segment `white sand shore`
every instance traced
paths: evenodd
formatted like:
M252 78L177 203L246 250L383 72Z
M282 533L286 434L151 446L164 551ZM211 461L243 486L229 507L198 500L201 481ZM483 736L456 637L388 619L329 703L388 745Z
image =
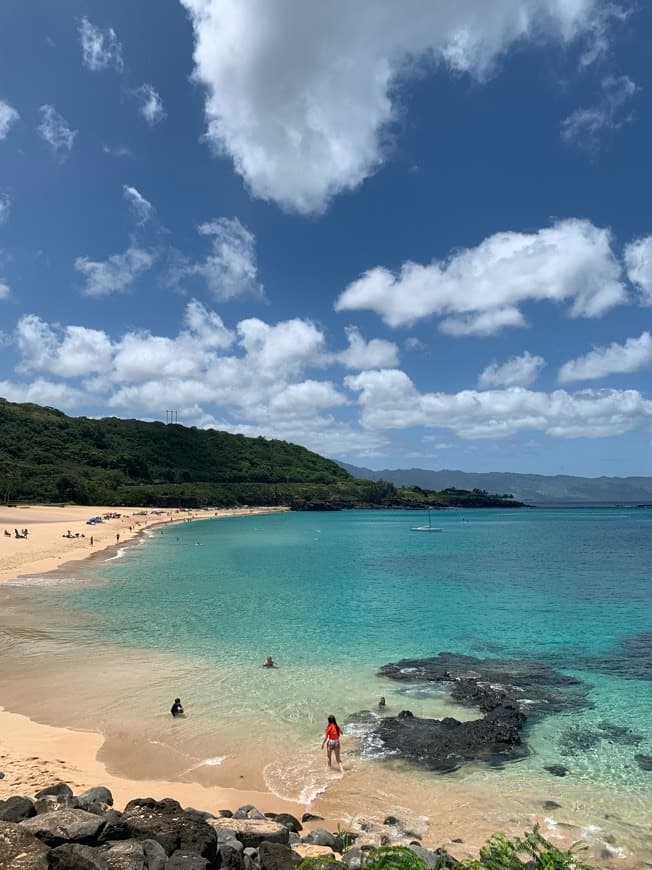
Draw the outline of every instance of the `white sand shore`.
M286 508L270 507L234 509L181 511L173 509L158 511L142 508L123 508L92 506L67 505L63 506L36 506L0 507L0 583L20 576L48 573L69 562L90 558L95 552L132 540L146 529L164 523L266 513L288 510ZM105 515L110 513L119 513L121 517L106 520L94 525L87 525L88 518ZM15 532L26 528L29 533L27 538L15 538ZM72 537L66 537L69 531Z

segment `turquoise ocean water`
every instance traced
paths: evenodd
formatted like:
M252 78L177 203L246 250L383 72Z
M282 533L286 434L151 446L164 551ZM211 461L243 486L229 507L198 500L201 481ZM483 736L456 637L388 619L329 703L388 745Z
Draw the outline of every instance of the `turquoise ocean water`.
M48 661L48 682L56 695L70 691L70 683L56 677L81 650L91 671L74 688L76 703L109 724L118 708L125 725L145 722L149 739L185 768L203 764L231 771L249 751L263 762L265 785L283 796L307 800L322 788L311 760L329 711L345 723L386 695L389 714L408 707L419 715L474 715L450 705L440 687L405 687L375 675L383 663L450 651L482 657L536 658L590 683L590 707L575 714L549 717L530 730L531 755L518 765L520 778L540 773L545 764L564 763L577 781L621 788L646 800L652 796L652 772L643 771L633 756L652 752L652 509L602 509L446 511L432 514L441 534L410 531L425 518L405 512L292 513L183 523L158 529L114 558L84 567L80 576L61 574L40 584L19 583L6 590L5 628L21 614L38 614L43 636L5 632L1 643L8 654L18 644L26 675L31 662L26 646ZM190 715L182 731L170 727L169 704L180 694ZM280 667L268 672L259 666L271 654ZM618 736L612 725L629 730ZM103 660L98 677L90 676Z

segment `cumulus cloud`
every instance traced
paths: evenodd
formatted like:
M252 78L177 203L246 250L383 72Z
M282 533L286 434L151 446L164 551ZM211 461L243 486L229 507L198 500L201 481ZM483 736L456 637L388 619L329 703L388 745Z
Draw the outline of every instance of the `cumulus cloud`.
M35 315L28 315L21 318L16 329L17 344L23 360L19 367L19 371L44 371L66 378L86 376L92 373L109 371L111 365L112 349L110 340L105 332L78 326L66 326L63 332L63 338L60 340L56 330Z
M476 247L460 251L446 261L434 261L428 266L406 261L397 275L383 267L373 268L347 287L337 300L335 307L337 311L366 309L377 312L389 326L398 327L432 315L449 315L441 325L442 330L454 335L489 334L507 326L523 326L525 321L517 305L527 301L570 302L569 316L597 317L626 299L626 291L621 279L621 268L612 250L610 233L584 220L568 219L534 233L501 232L487 238Z
M478 384L478 389L488 389L494 387L511 387L515 386L528 387L533 383L546 363L542 357L530 354L526 350L522 355L513 357L501 365L494 363L485 368L479 377Z
M155 254L145 249L132 246L122 253L113 255L103 261L94 261L87 257L77 257L75 261L75 269L86 277L86 282L83 291L85 295L98 297L127 291L139 277L151 267L155 259Z
M20 116L18 112L6 101L0 100L0 140L3 140L8 134L11 127L19 120Z
M349 347L345 350L339 353L336 358L348 368L359 370L390 367L398 365L398 348L394 343L380 339L373 339L367 342L362 336L357 327L351 326L345 329Z
M608 76L602 80L602 92L600 102L594 107L577 109L563 120L561 136L567 142L590 151L597 150L605 134L616 130L628 123L633 119L630 103L638 89L634 81L626 76Z
M14 382L0 379L0 395L11 402L22 403L32 403L60 408L71 409L82 406L89 396L83 391L65 383L50 381L39 378L30 383Z
M109 27L102 28L91 23L85 16L80 23L79 30L84 65L91 71L102 71L112 67L118 71L123 70L123 62L121 45L113 28Z
M575 393L558 390L551 393L537 392L520 387L488 391L466 390L454 394L438 393L420 393L406 374L399 370L381 370L346 376L345 385L359 393L362 425L373 430L404 429L419 426L452 430L463 438L503 438L525 431L533 430L559 437L601 437L621 434L642 425L649 426L652 421L652 403L635 390L587 390Z
M42 105L39 110L41 121L38 130L41 136L48 145L55 156L61 160L65 160L72 149L78 131L71 128L65 118L50 105Z
M145 224L151 215L153 210L151 203L141 195L139 191L134 186L123 185L123 195L130 207L139 224Z
M134 91L135 96L139 102L139 112L149 125L155 125L164 119L166 115L161 97L153 86L149 84L144 84Z
M8 194L4 193L0 193L0 225L8 220L12 204L12 199Z
M652 337L649 332L643 332L640 337L627 339L623 345L613 341L608 347L597 347L584 356L577 358L566 363L559 369L559 382L564 383L575 381L596 379L610 375L632 372L648 366L652 363Z
M194 77L206 88L207 137L220 154L229 154L252 194L303 213L323 211L332 195L355 188L382 164L387 127L395 120L399 108L396 81L417 69L424 58L454 72L484 77L494 61L514 44L529 38L568 41L595 28L597 0L573 0L572 4L551 0L466 0L462 3L436 3L414 0L399 5L393 0L361 0L328 4L313 0L297 3L286 0L181 0L190 16L195 32Z
M201 225L197 228L200 234L211 239L211 252L204 261L192 264L184 260L173 269L172 282L178 281L189 275L196 275L202 278L215 298L222 301L226 301L244 296L252 296L260 299L264 298L264 289L257 276L257 269L255 245L255 236L237 219L219 218Z
M629 279L636 285L641 295L641 303L645 305L652 305L652 235L630 243L625 250L625 262Z

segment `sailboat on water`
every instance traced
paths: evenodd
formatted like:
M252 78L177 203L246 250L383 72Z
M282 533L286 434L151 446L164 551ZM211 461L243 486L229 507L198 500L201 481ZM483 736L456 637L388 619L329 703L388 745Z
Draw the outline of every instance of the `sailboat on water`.
M440 532L443 530L438 527L433 527L431 523L431 512L429 507L427 508L428 518L428 525L413 527L411 529L412 531L429 532Z

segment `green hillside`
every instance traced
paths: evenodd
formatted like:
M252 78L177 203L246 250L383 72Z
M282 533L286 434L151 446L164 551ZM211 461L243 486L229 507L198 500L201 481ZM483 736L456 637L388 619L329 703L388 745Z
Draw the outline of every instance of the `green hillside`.
M457 505L501 506L514 503L479 491L466 493L454 490L442 495L415 487L400 489L389 483L355 479L338 464L292 443L161 423L109 418L99 420L68 416L56 409L30 404L16 404L0 399L0 499L5 502L75 502L80 504L222 506L274 504L303 509L335 509L345 507L413 507Z

